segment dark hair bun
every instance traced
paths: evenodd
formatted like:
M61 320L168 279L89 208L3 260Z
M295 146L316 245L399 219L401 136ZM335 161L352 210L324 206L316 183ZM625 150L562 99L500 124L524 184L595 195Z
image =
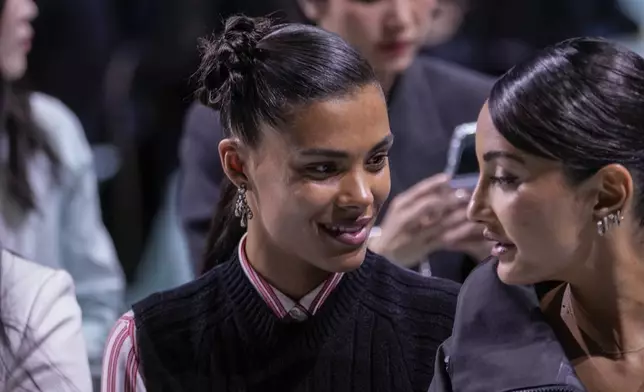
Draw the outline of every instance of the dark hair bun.
M198 92L199 98L204 104L218 108L229 95L232 89L239 84L243 84L246 77L251 77L257 61L262 60L261 51L257 49L258 42L271 31L272 23L268 18L251 18L243 16L235 16L227 19L224 31L220 36L202 40L201 45L203 54L199 74L199 81L201 86Z

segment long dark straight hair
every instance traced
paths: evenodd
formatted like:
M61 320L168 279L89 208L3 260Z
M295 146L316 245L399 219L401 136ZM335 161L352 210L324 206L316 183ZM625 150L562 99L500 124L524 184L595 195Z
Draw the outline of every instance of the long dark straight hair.
M59 159L44 131L36 125L32 116L29 98L29 92L26 88L26 82L22 80L11 84L3 76L0 85L0 140L5 139L8 143L8 159L0 161L0 175L6 178L4 185L10 197L24 213L37 208L35 197L28 175L29 163L34 154L40 152L44 153L52 165L52 172L55 180L59 165ZM0 16L3 14L6 0L0 0Z
M41 151L48 157L52 164L53 173L56 174L59 164L58 158L44 132L36 126L32 116L28 90L22 87L24 82L10 83L2 76L0 80L0 140L4 139L8 144L8 157L0 159L0 173L5 179L4 186L11 199L25 212L36 208L36 200L28 176L29 161L33 154ZM25 356L18 357L11 349L8 331L15 330L16 326L12 325L6 309L2 303L2 298L6 297L1 283L4 253L0 237L0 347L4 348L0 361L0 367L6 378L15 370L20 369L24 364ZM29 380L31 387L38 391L42 391L28 369L23 369L23 377ZM0 0L0 18L4 13L6 1ZM4 384L7 380L0 380Z

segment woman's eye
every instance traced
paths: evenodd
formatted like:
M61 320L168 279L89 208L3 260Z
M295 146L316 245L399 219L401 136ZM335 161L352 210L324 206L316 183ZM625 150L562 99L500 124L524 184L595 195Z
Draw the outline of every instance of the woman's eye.
M367 165L370 167L378 169L382 168L386 163L388 158L388 154L384 153L380 154L379 154L372 157L367 161Z
M310 167L310 170L317 173L327 173L332 171L332 166L328 164L320 164Z
M334 164L330 163L319 163L315 164L309 165L305 167L305 171L306 175L311 177L317 179L328 177L334 175L338 172L338 166Z
M492 184L504 186L516 185L518 178L515 176L504 175L506 176L490 176L489 179Z

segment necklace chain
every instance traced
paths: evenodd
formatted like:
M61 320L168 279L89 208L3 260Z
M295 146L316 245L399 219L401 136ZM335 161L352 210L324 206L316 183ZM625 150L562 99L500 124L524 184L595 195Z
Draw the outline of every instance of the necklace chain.
M582 332L581 328L578 322L573 309L572 302L572 298L570 288L570 286L567 286L564 293L562 304L562 308L568 316L570 316L574 322L577 328ZM604 354L615 356L620 355L635 353L644 350L644 344L640 347L634 349L622 350L611 351L605 350L599 343L598 345Z

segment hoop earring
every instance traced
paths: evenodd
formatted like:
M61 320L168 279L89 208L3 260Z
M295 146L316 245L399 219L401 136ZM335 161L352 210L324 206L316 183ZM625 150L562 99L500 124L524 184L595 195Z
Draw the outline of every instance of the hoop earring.
M597 229L599 236L603 236L611 229L616 226L620 226L621 222L624 218L620 209L615 212L608 215L597 221Z
M246 184L241 184L237 191L237 200L236 200L234 213L236 217L240 219L240 224L243 228L247 227L248 220L253 219L253 213L248 204L246 196L247 188Z

